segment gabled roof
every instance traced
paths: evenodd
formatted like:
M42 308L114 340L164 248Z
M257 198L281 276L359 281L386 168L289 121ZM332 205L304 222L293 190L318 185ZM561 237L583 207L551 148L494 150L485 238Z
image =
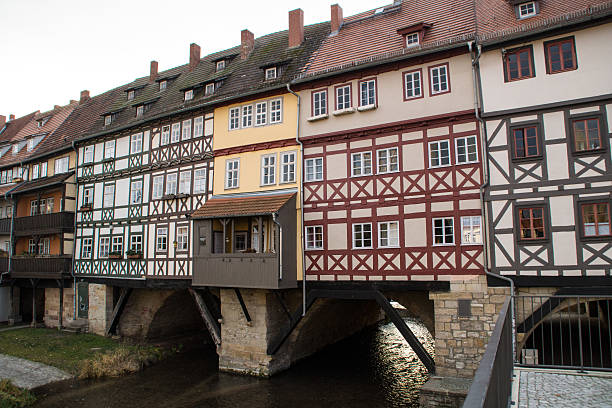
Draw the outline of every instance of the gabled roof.
M289 194L278 194L262 195L243 197L214 197L210 199L201 207L192 213L192 218L199 219L220 218L246 216L256 216L269 215L277 212L296 194L293 193Z
M39 112L38 111L29 114L25 116L15 119L6 123L4 130L0 133L0 143L4 143L13 140L18 134Z

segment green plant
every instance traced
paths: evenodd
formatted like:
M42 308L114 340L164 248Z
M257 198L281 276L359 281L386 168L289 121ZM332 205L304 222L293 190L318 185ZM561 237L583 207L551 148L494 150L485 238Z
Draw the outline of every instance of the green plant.
M130 249L126 251L126 255L141 255L143 251L134 249Z
M0 380L0 408L18 408L31 406L35 402L36 398L27 390L21 389L15 386L8 380Z

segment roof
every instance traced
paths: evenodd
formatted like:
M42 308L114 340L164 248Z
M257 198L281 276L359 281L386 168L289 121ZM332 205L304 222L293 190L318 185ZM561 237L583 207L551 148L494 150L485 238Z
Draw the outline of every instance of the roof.
M10 193L11 195L23 193L38 189L43 188L54 186L62 183L73 175L74 173L72 170L71 172L63 173L49 177L41 178L34 180L21 183L21 184Z
M21 129L27 125L34 117L38 112L33 112L27 115L13 120L6 123L4 130L0 133L0 142L5 142L13 140L17 135Z
M210 218L219 218L230 217L267 215L278 212L282 206L286 204L296 193L289 194L262 195L243 197L214 197L210 199L201 207L192 213L192 217L201 219Z

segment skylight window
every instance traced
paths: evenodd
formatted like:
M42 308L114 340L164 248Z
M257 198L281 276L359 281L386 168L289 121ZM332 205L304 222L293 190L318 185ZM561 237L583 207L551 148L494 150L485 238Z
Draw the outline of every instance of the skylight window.
M225 69L226 65L225 60L221 60L216 62L216 71L220 71L224 69Z
M49 117L45 118L44 118L37 121L37 127L40 128L41 128L48 122L49 118Z
M419 33L415 32L406 35L405 38L406 47L411 47L418 46L419 44Z
M385 9L386 8L383 7L376 9L374 13L375 15L378 14L382 13Z
M138 118L143 116L144 115L145 107L144 105L140 105L136 107L136 117Z
M537 9L535 1L531 1L531 2L522 3L518 5L518 19L522 19L534 16L537 14Z
M215 85L214 83L210 83L206 85L205 90L205 95L211 95L214 93L215 89Z
M159 91L163 91L166 90L167 86L167 81L165 80L159 82Z
M268 80L276 79L277 77L277 68L275 67L270 67L272 68L267 68L265 71L265 79Z
M105 115L104 118L104 125L107 126L111 124L113 120L113 115Z
M193 90L186 90L184 94L184 99L185 101L189 101L193 99L194 98L194 94Z
M135 97L135 92L134 90L130 90L129 92L128 90L127 97L128 102L129 100L133 100Z

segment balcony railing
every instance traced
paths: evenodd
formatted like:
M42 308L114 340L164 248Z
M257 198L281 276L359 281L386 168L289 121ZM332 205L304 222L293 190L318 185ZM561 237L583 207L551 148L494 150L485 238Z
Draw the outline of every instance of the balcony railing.
M70 256L24 256L22 257L13 257L11 261L11 277L16 278L61 278L71 274L72 262Z
M0 273L7 272L8 268L8 258L6 257L0 257Z
M0 234L10 234L11 218L3 218L1 219L0 220Z
M16 236L26 236L51 234L65 232L70 232L74 231L74 213L70 212L60 212L56 213L44 214L24 217L19 217L15 219L14 234Z

